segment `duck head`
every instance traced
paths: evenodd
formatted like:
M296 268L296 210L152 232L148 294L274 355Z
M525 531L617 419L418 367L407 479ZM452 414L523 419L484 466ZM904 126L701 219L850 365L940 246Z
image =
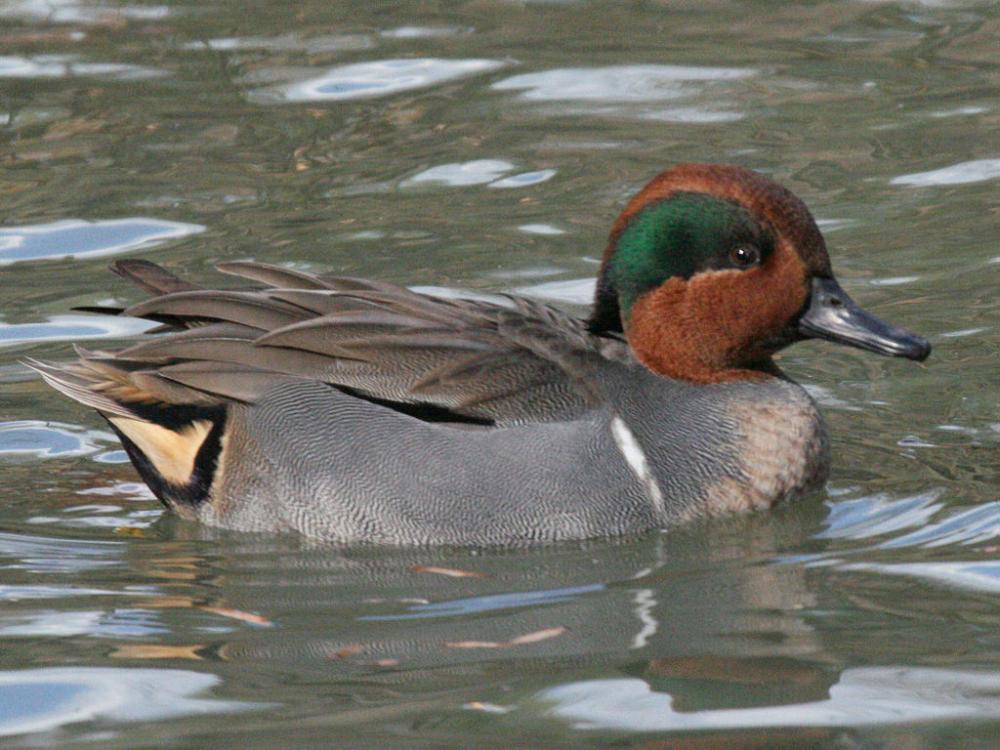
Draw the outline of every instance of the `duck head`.
M695 382L716 382L757 377L774 370L771 355L789 344L806 338L822 338L888 355L923 361L931 350L926 339L882 321L859 307L835 281L823 237L805 204L782 186L757 173L733 165L682 164L658 175L630 201L613 226L603 260L590 327L593 332L624 332L637 358L659 374Z

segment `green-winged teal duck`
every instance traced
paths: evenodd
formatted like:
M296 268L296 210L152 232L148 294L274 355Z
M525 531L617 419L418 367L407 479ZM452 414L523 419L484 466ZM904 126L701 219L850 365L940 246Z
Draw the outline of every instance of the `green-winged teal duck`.
M825 242L805 205L788 190L752 171L732 166L685 163L660 174L630 201L613 226L601 268L592 315L586 321L539 302L512 296L504 303L437 298L379 281L320 276L252 262L222 262L218 270L253 281L255 288L217 289L197 287L146 261L118 261L112 268L154 295L123 313L156 321L164 333L117 352L79 351L80 359L68 365L32 364L52 387L100 412L114 428L139 474L162 501L181 515L219 526L252 531L291 531L332 541L404 544L496 544L623 534L797 498L823 482L828 470L827 440L821 416L809 395L777 369L771 355L799 339L823 338L893 356L923 360L931 350L925 339L881 321L856 306L833 277Z

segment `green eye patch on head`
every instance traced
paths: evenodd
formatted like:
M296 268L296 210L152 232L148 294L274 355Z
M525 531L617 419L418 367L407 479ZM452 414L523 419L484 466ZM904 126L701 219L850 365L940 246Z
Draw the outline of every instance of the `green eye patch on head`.
M730 259L731 251L741 246L752 246L758 250L762 263L773 250L773 238L770 231L755 220L747 209L733 202L700 193L681 192L646 206L632 218L617 239L608 270L610 284L616 292L623 316L627 319L633 302L645 292L674 277L687 279L702 271L735 268Z

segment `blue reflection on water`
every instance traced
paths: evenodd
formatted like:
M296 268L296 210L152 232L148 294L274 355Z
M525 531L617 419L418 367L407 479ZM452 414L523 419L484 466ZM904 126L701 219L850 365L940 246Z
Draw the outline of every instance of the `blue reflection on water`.
M62 457L83 455L97 451L101 442L115 443L116 439L112 433L85 429L74 425L55 423L48 423L37 420L22 420L6 423L0 423L0 457L7 455L29 455L41 458Z
M125 337L139 334L155 326L156 322L127 317L68 314L53 316L45 323L0 324L0 346L5 346L30 342L92 339L99 338Z
M97 257L127 252L160 244L165 241L203 232L205 226L148 218L136 218L90 221L72 219L43 224L0 228L0 265L18 261L74 257Z
M49 731L68 724L97 720L122 722L155 720L191 714L220 713L261 708L271 705L196 697L202 692L219 684L221 679L214 675L179 669L130 669L74 667L19 670L0 672L0 736Z
M463 615L504 609L528 607L543 604L553 604L571 601L580 595L600 591L606 588L605 584L596 583L586 585L538 591L517 592L453 600L412 606L409 614L387 615L368 615L357 618L364 621L394 621Z

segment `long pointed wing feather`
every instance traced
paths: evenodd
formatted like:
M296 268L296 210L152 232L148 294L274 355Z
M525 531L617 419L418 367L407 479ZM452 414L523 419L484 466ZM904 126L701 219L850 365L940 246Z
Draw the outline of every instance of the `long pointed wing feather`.
M45 379L68 395L107 413L128 413L128 398L154 398L177 404L229 400L252 403L274 384L289 379L319 380L385 401L440 406L460 415L503 423L573 418L602 397L593 383L595 369L629 357L625 343L592 337L579 320L546 305L514 297L506 304L436 298L386 283L336 277L320 277L280 267L248 262L220 264L221 271L270 285L257 291L200 289L145 261L116 266L116 270L157 295L126 310L127 314L197 326L146 341L113 354L82 352L79 362L62 367L33 364Z

